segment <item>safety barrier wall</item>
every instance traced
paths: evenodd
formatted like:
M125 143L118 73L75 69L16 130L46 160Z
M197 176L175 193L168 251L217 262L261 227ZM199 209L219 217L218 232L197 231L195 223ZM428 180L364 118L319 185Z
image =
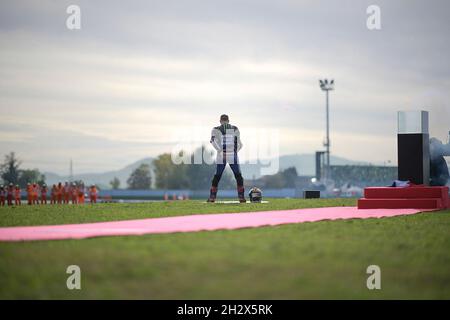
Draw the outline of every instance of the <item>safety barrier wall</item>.
M209 190L129 190L125 189L123 190L102 190L98 193L100 197L110 197L113 199L164 199L165 194L171 200L173 196L180 197L184 196L190 198L207 198L209 195ZM265 189L262 196L274 198L298 197L302 195L302 190L297 190L293 188L287 188L283 189ZM237 197L237 190L219 190L218 195L219 197L228 198L233 198Z

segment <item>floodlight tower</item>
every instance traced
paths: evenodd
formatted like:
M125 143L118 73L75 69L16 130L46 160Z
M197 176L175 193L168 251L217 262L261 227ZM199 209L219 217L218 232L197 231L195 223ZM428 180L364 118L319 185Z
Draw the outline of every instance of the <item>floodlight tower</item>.
M319 84L322 91L325 91L326 95L326 139L324 143L324 145L326 148L326 165L325 176L327 179L330 178L330 149L329 128L329 91L334 90L334 82L333 78L329 83L327 79L323 79L325 80L319 80Z

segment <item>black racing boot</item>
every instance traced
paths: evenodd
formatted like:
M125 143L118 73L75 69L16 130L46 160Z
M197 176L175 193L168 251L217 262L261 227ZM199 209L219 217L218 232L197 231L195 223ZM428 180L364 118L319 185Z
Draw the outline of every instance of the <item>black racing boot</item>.
M213 185L210 190L210 195L207 201L208 202L214 203L216 199L217 191L217 187L213 187Z
M239 202L242 203L246 203L246 200L244 194L245 190L244 192L244 188L243 186L239 186L237 187Z

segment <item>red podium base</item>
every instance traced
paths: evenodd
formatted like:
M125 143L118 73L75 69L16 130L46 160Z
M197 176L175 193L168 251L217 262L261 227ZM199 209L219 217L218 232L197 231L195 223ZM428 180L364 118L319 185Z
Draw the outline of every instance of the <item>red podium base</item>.
M427 209L437 209L435 210L450 208L449 189L447 186L443 187L416 186L403 187L405 188L393 187L369 187L364 189L364 198L358 199L358 209L379 209L383 208L390 209L406 208Z

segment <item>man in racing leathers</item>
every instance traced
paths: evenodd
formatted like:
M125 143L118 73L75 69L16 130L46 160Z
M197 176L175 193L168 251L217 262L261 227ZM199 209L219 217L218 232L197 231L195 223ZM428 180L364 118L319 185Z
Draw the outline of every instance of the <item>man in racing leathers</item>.
M240 168L238 157L238 153L243 146L240 137L240 133L238 128L230 124L228 115L223 114L220 118L220 126L214 127L211 134L211 143L217 152L216 163L216 173L213 178L208 202L215 202L219 182L227 163L228 163L233 172L237 185L238 198L241 203L246 202L244 194L244 183Z

